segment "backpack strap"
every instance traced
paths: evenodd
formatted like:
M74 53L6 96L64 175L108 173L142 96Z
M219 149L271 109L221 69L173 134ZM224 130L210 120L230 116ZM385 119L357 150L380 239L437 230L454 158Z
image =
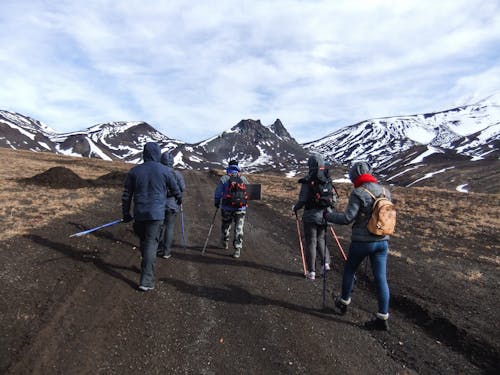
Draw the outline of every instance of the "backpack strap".
M375 200L377 199L374 194L367 189L363 187L360 187L364 190ZM382 197L387 197L386 192L384 187L382 187Z
M367 189L363 187L360 187L364 190L375 200L377 199L374 194Z

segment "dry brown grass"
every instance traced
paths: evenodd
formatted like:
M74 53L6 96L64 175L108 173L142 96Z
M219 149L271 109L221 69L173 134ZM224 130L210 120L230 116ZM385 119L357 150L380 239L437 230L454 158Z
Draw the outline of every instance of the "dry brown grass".
M129 170L130 164L62 156L49 153L37 153L26 151L15 151L8 149L0 148L0 169L2 178L0 180L0 199L2 203L0 207L0 221L2 228L0 235L0 240L28 233L31 229L45 226L53 219L83 210L102 199L107 191L103 188L67 189L54 189L47 187L19 183L19 179L29 178L46 171L51 167L62 166L70 169L83 178L93 179L115 170Z
M483 250L480 255L482 260L498 266L500 262L498 258L498 228L500 228L500 195L471 193L467 194L431 188L404 188L396 187L391 189L398 211L398 223L395 238L409 239L413 242L421 244L420 251L431 255L437 251L445 251L466 255L471 242L480 239ZM127 163L61 156L49 153L35 153L27 151L16 151L0 148L1 163L0 198L4 204L0 208L0 218L3 230L0 239L4 239L25 233L34 227L44 226L53 219L85 209L102 199L108 188L54 189L40 186L19 184L18 180L39 174L55 166L62 166L70 169L82 178L93 179L113 171L127 171L132 166ZM263 203L285 216L290 216L292 205L296 202L300 187L297 181L299 177L289 178L264 174L250 174L249 182L262 184ZM336 184L339 195L337 210L341 211L346 207L352 184ZM451 237L460 245L448 246ZM393 256L400 256L397 252L393 252ZM211 171L219 174L223 171Z

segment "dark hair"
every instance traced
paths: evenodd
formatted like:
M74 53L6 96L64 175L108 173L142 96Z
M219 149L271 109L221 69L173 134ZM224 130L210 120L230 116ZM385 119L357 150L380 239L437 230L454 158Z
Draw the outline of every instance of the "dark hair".
M228 164L228 165L232 166L230 165L236 165L236 166L238 165L238 161L233 159L234 160L230 160Z

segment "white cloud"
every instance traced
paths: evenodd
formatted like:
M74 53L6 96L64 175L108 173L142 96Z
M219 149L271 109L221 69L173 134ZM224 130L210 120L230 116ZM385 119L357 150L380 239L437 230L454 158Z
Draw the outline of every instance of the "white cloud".
M471 98L479 99L499 90L500 32L500 4L488 1L389 1L377 0L355 1L174 1L86 1L84 6L78 1L41 2L33 0L3 0L0 18L0 71L4 72L0 87L0 107L32 116L59 131L79 130L104 121L145 120L171 137L191 142L200 141L230 127L243 118L261 119L264 124L269 124L279 117L294 137L301 141L316 139L336 129L368 118L444 110Z

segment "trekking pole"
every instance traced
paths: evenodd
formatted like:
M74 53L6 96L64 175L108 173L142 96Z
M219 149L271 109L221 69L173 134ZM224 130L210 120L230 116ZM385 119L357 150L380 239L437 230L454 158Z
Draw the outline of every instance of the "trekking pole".
M300 246L302 260L304 272L304 275L306 275L307 271L305 262L304 251L301 235L300 230L300 225L297 213L295 211L297 229L299 242Z
M99 226L94 228L90 229L80 232L72 234L68 237L82 236L98 230L103 228L111 226L119 223L123 221L123 219L119 219L114 221L113 221Z
M184 252L186 252L186 240L185 236L184 219L184 215L183 206L181 203L180 207L181 213L181 224L182 236L182 240L183 244Z
M326 263L327 235L327 229L325 225L324 240L324 246L323 267L323 273L323 284L322 305L324 311L326 308L326 294L327 276Z
M217 207L213 216L213 217L205 243L202 251L202 255L206 254L205 253L206 248L209 240L210 235L214 225L217 213L219 209L219 207Z
M344 259L344 261L347 261L347 258L343 249L335 232L333 229L333 226L330 226L330 229L333 236L336 241L337 244L342 255Z

